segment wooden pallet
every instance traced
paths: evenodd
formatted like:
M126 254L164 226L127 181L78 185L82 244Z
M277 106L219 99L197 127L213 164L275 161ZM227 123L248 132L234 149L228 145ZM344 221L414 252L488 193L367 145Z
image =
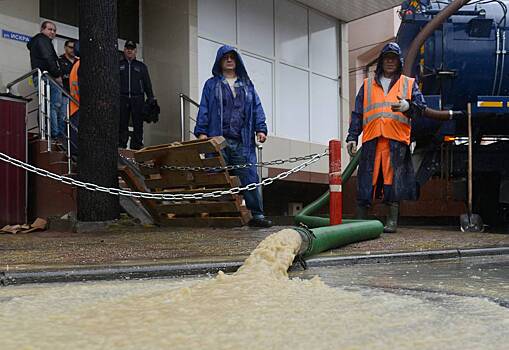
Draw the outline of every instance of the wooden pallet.
M227 146L224 137L214 137L206 140L197 140L147 147L135 153L134 157L137 162L142 164L139 168L144 177L144 184L133 178L129 171L123 171L125 182L129 184L133 190L141 191L145 188L154 193L177 194L175 193L190 194L210 192L220 190L227 190L241 185L238 177L232 176L225 170L211 172L174 170L162 169L163 166L178 166L205 167L226 166L220 151ZM201 200L167 201L141 200L143 204L153 217L156 222L162 225L173 226L206 227L233 227L245 225L252 218L248 209L242 205L242 197L238 195L226 195L219 198L209 198Z

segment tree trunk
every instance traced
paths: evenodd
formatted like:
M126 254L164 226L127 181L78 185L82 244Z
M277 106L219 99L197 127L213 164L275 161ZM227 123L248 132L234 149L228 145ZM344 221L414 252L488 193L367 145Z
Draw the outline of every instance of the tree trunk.
M118 159L119 105L119 72L117 35L117 0L88 0L79 2L79 30L81 59L79 77L80 101L80 121L78 137L79 152L78 167L78 178L82 181L92 183L106 187L118 187L117 163ZM117 219L119 215L119 197L101 192L85 190L80 188L78 192L78 221L103 221Z

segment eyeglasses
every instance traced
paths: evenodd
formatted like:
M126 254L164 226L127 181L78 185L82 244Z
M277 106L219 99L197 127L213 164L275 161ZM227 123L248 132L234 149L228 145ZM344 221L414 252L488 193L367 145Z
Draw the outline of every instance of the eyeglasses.
M74 49L74 46L70 46L68 45L65 47L72 49Z

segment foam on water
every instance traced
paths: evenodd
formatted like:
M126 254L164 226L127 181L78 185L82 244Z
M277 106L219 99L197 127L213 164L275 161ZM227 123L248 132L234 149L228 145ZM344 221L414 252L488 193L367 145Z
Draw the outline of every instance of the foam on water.
M399 295L371 289L332 288L326 285L317 277L305 280L288 278L287 271L301 243L300 237L296 231L289 229L271 235L261 243L236 273L229 275L220 272L215 278L182 281L166 280L94 283L11 287L0 289L0 333L2 337L2 349L410 349L505 349L509 341L509 310L484 299L450 296L437 302L437 295Z

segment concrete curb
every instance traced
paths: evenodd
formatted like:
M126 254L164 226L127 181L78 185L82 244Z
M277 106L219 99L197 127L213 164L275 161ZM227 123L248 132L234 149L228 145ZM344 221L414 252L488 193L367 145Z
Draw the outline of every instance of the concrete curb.
M127 279L196 276L216 273L221 270L227 273L234 272L242 265L243 261L232 261L230 262L198 263L167 265L135 265L129 266L89 267L69 269L38 271L0 271L0 286L16 285L33 283L78 282L100 280L110 280ZM350 256L320 257L309 259L306 264L310 267L318 267L363 264L371 264L450 259L459 259L465 257L509 255L509 247L500 247L498 248L460 249L417 252Z
M370 264L402 262L445 259L457 259L467 257L502 255L509 254L509 247L500 247L496 248L457 249L429 251L382 254L365 255L334 257L319 257L308 260L307 263L309 267L317 267L341 265Z

